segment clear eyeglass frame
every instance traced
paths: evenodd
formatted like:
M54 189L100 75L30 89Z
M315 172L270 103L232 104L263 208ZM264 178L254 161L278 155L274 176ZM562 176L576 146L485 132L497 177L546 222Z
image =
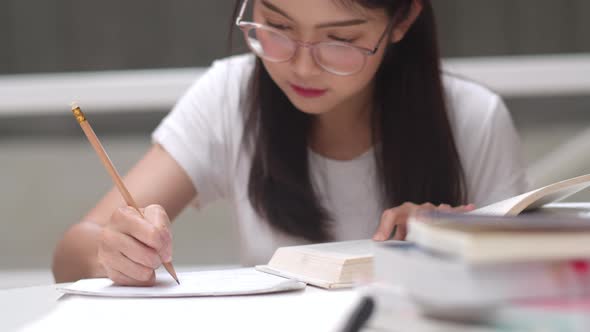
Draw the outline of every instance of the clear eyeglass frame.
M238 16L236 20L236 26L242 30L248 47L258 56L268 61L277 63L286 62L292 60L300 48L305 48L310 49L313 59L318 66L324 70L330 73L341 76L346 76L353 75L363 70L367 61L367 57L375 55L378 51L381 44L393 26L393 20L391 20L382 34L374 48L370 49L343 42L333 41L326 41L311 43L296 40L288 36L278 29L255 22L242 21L248 4L248 0L244 0ZM272 58L265 54L259 49L251 44L250 31L257 29L273 33L280 37L285 41L291 42L292 50L289 55L282 58ZM362 58L357 67L353 70L345 71L334 68L324 63L319 55L322 48L340 48L358 53Z

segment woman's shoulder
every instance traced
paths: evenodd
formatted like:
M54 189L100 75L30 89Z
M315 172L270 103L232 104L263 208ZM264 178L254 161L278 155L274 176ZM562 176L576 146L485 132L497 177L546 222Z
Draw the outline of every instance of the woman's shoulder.
M235 81L240 81L247 80L250 76L254 67L255 63L255 56L249 52L245 54L236 55L214 60L208 71L208 72L216 74L224 74L228 75Z
M208 98L216 98L222 100L229 96L239 96L247 85L252 74L255 63L255 57L251 54L242 54L215 60L197 77L188 90L188 95L197 95Z
M161 124L171 132L182 131L184 135L203 133L207 129L210 137L226 143L233 142L229 136L241 129L243 119L241 110L244 109L244 102L249 81L255 61L254 57L248 54L229 57L214 61L193 83L179 100Z
M525 165L522 161L521 145L517 130L513 122L511 115L499 94L481 84L465 78L445 73L443 80L448 106L449 118L452 126L456 144L466 176L469 200L477 204L487 204L516 195L527 190L528 186L525 171Z
M490 116L489 112L494 112L501 100L500 96L489 88L475 81L450 73L445 73L443 76L443 84L448 105L450 111L461 117L469 115L478 117L485 116Z
M495 126L499 123L511 122L511 117L501 97L495 92L481 84L463 77L451 74L443 74L443 82L449 119L457 135L467 132L477 132L482 133Z
M492 136L500 135L504 133L514 131L514 124L510 113L501 97L496 93L483 85L471 80L450 74L443 74L443 81L446 98L447 108L449 118L454 134L459 145L464 144L470 144L474 142L482 142L490 140Z
M177 104L176 108L184 107L191 110L197 107L205 108L204 112L223 113L222 111L229 111L233 115L237 115L237 112L232 111L240 108L255 64L255 57L251 54L242 54L216 60L197 78L186 92L181 101L188 101Z

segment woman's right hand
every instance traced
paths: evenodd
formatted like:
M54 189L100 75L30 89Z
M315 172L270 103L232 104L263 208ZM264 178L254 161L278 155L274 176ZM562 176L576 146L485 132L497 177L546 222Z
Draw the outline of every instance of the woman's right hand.
M172 261L172 242L171 225L168 215L160 205L151 205L142 210L145 220L133 207L123 207L116 210L112 215L108 223L104 226L100 237L98 249L98 260L109 278L118 285L135 286L150 286L155 284L155 270L163 264Z

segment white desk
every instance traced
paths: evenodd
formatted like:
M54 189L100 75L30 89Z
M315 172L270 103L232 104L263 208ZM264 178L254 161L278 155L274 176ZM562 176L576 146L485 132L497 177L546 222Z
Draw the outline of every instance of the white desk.
M253 296L151 299L114 299L63 295L55 290L56 285L14 289L0 291L0 331L7 331L106 331L175 331L255 331L337 331L357 302L358 296L354 290L325 291L314 287L308 287L303 291Z
M209 298L141 299L111 299L63 295L55 289L57 285L42 286L0 290L0 332L28 331L101 331L169 331L173 332L192 331L339 331L357 302L359 290L325 290L308 286L304 291L264 295ZM362 332L402 331L421 332L492 332L497 330L488 328L424 319L400 304L399 310L375 313Z
M50 285L46 286L41 286L21 288L17 288L0 290L0 330L5 331L13 331L18 330L18 328L47 314L57 306L57 301L61 294L56 291L56 285Z

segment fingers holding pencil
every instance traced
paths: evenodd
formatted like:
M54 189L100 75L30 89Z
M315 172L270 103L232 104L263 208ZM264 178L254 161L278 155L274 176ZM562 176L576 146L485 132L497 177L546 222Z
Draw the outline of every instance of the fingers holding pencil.
M172 253L173 251L172 240L171 223L167 214L161 205L151 205L145 208L144 213L145 218L152 223L154 236L160 238L160 244L159 253L163 263L168 263L172 261Z
M130 207L119 208L113 213L109 221L104 227L100 241L98 254L100 263L107 272L107 276L118 284L133 286L149 286L155 284L154 270L172 259L172 239L169 219L161 206L153 205L143 209L145 218L134 209Z

